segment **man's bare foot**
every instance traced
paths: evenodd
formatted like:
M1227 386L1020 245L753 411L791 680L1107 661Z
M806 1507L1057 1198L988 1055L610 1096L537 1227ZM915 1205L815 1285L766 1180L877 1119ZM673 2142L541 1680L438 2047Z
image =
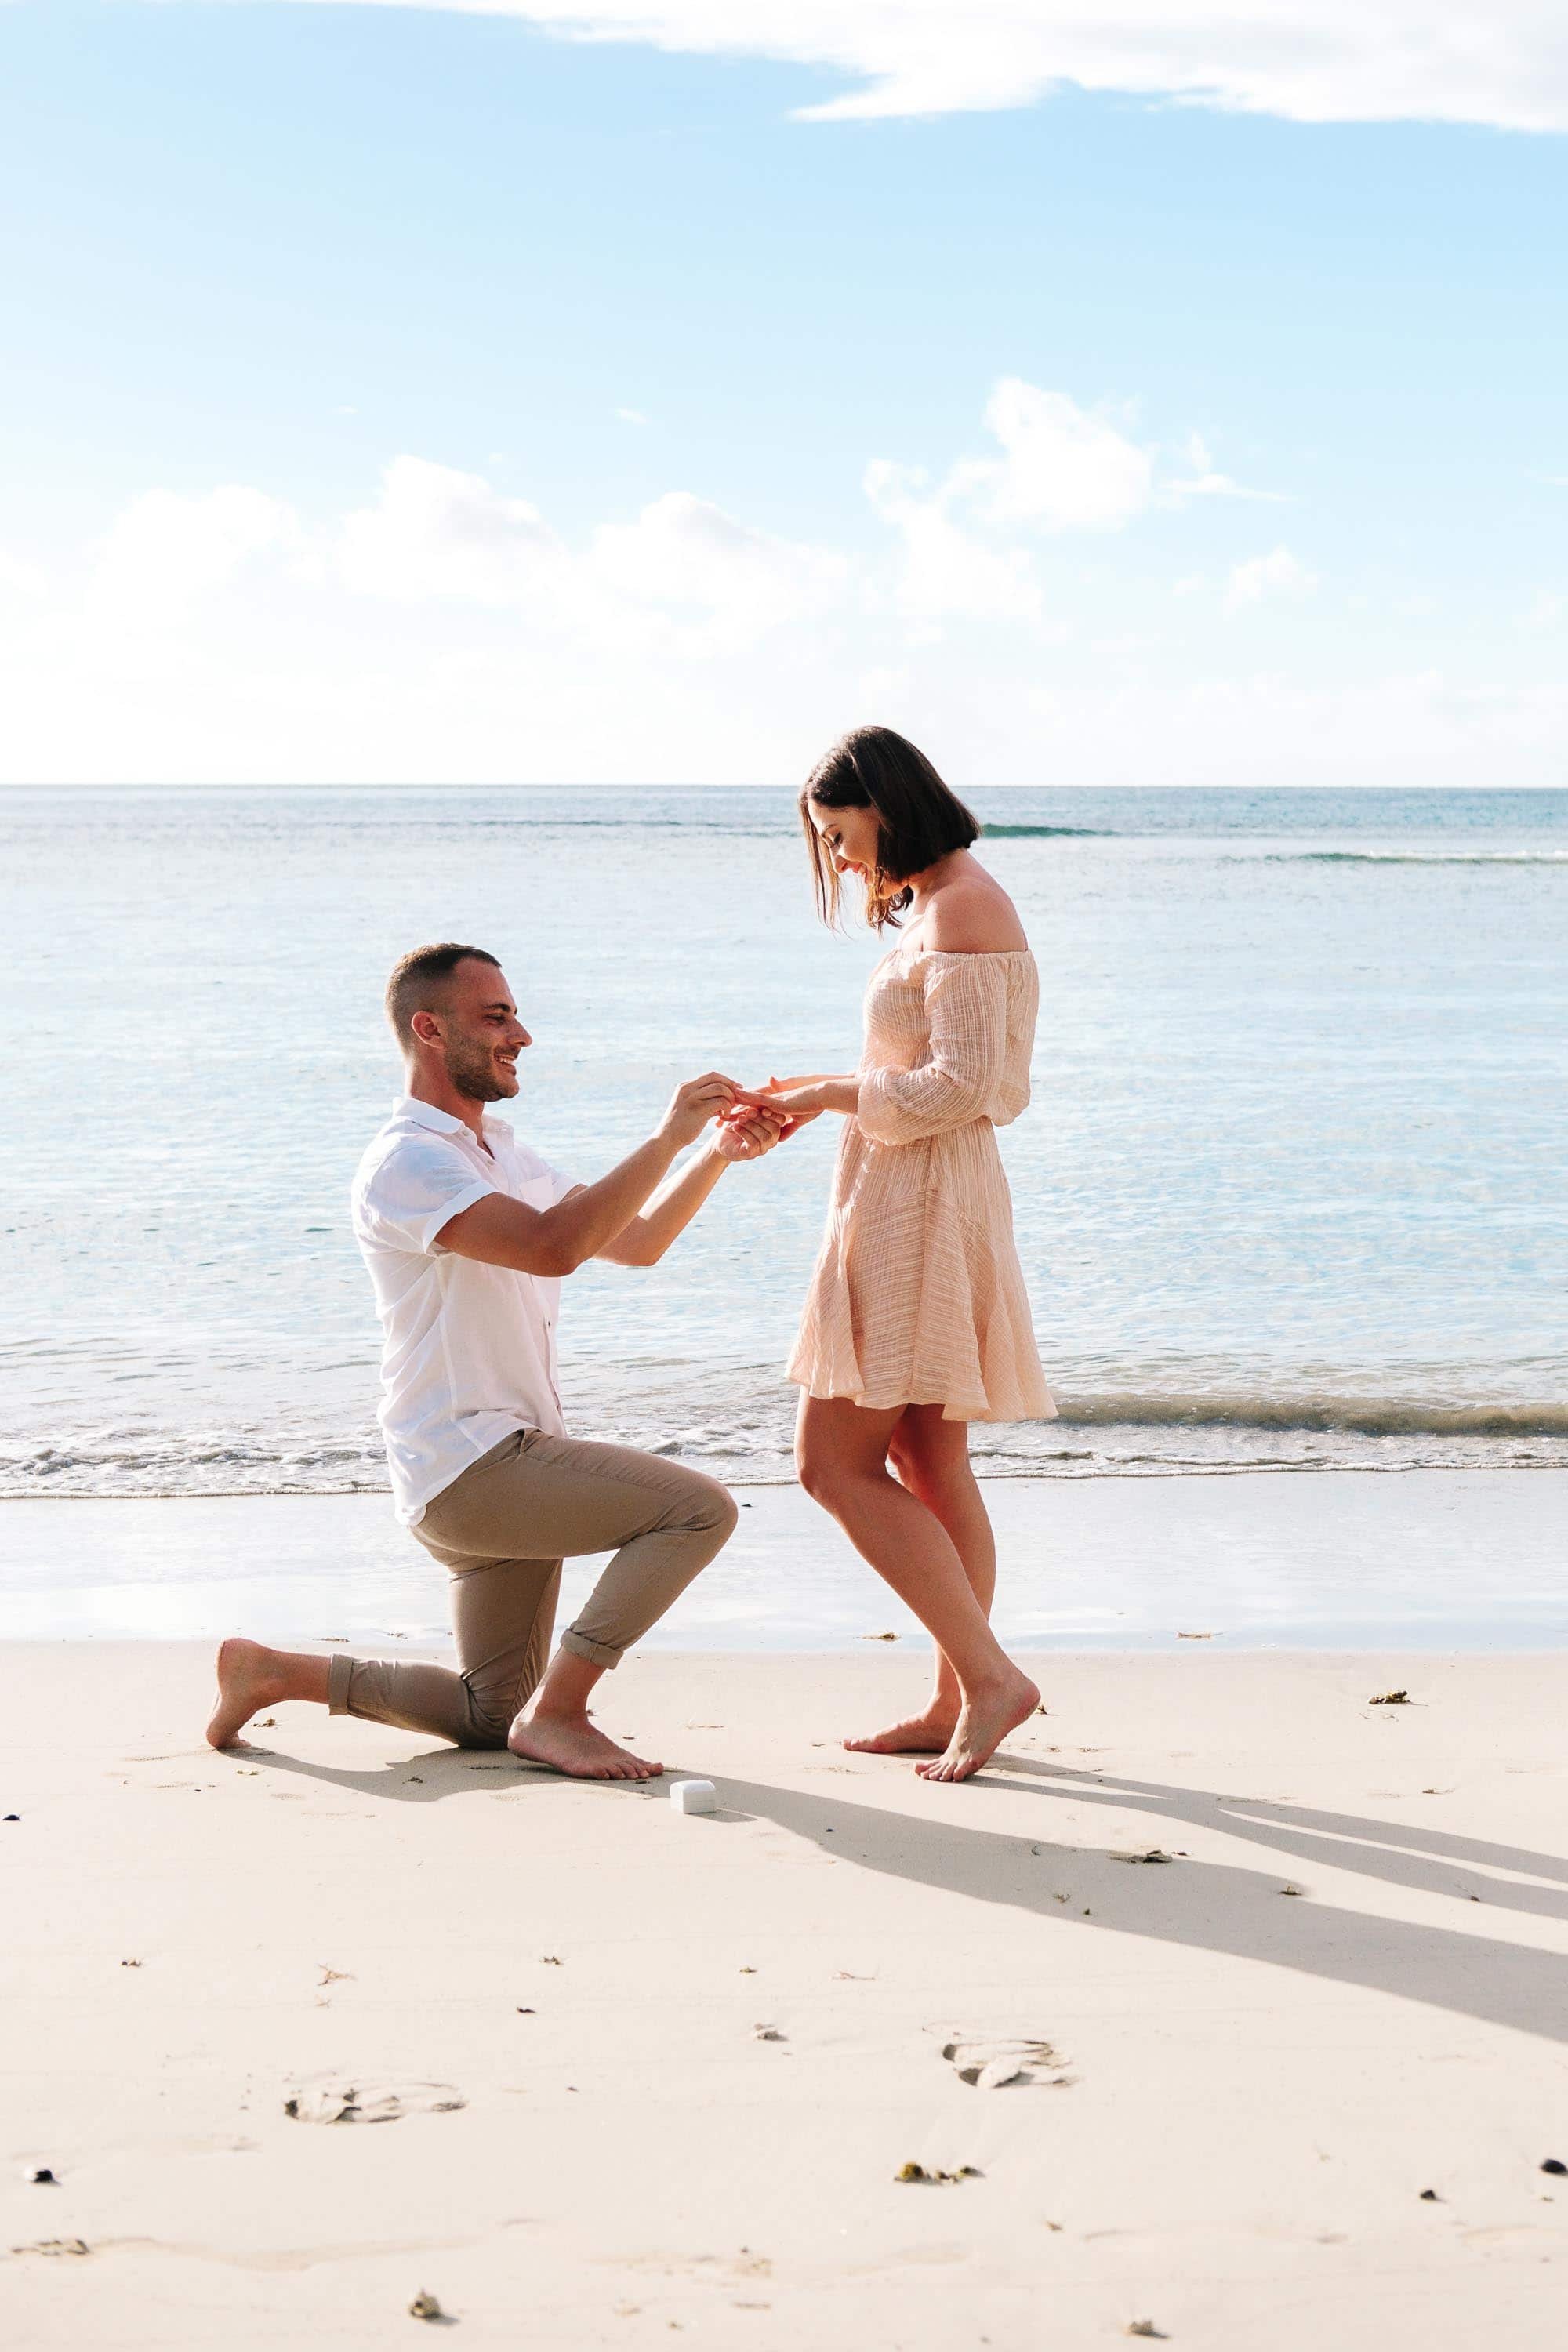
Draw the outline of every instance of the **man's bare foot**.
M510 1752L523 1759L544 1764L567 1776L600 1780L643 1780L662 1774L662 1763L641 1759L607 1738L584 1716L535 1715L532 1718L517 1717L510 1731L507 1744Z
M963 1780L982 1769L1006 1735L1034 1713L1040 1702L1039 1689L1016 1668L1008 1679L973 1691L967 1699L947 1748L934 1762L915 1767L918 1775L932 1780L952 1781Z
M218 1696L205 1737L216 1749L232 1745L253 1715L261 1707L279 1703L289 1695L289 1683L275 1652L247 1640L234 1637L221 1643L216 1660Z
M896 1724L874 1735L842 1741L846 1750L874 1754L915 1753L939 1755L946 1751L957 1726L957 1713L931 1707L920 1715Z

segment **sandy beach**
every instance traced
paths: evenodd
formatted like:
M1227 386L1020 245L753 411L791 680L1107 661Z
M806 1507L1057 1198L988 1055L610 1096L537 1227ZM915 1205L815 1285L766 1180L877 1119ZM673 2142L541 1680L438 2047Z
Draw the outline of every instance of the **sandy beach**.
M1 2295L14 2343L146 2347L407 2341L423 2289L472 2343L941 2351L1092 2346L1139 2334L1212 2348L1556 2344L1568 2242L1568 1890L1561 1657L1228 1654L1196 1640L1158 1654L1040 1657L1047 1708L973 1785L929 1789L900 1760L846 1756L835 1741L915 1696L924 1666L897 1643L837 1656L644 1655L605 1692L605 1727L719 1786L718 1813L684 1819L659 1788L570 1786L515 1765L289 1706L233 1755L202 1746L209 1653L196 1643L11 1645L3 1651L6 2044Z

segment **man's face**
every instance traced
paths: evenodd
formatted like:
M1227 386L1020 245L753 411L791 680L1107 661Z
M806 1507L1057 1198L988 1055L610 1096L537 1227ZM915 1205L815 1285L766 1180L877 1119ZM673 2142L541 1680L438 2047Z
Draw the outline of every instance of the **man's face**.
M519 1053L531 1044L531 1037L520 1020L505 975L491 965L468 957L458 963L449 976L443 1010L432 1017L439 1023L447 1074L455 1088L468 1099L481 1103L510 1098L520 1091L516 1067Z

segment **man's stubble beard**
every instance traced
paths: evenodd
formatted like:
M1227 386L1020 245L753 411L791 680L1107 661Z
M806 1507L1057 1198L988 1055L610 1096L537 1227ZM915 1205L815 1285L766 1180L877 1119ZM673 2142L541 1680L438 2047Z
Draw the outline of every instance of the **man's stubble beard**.
M483 1104L510 1099L516 1087L510 1089L500 1081L489 1051L467 1046L459 1041L448 1045L446 1057L447 1076L456 1090L468 1099Z

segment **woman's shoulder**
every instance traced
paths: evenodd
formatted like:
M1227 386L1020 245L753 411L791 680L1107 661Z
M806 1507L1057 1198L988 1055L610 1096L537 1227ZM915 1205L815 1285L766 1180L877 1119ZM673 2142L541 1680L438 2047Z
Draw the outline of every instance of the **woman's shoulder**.
M921 926L921 948L927 953L966 955L1024 953L1029 945L1018 915L1006 893L989 877L977 871L948 884L933 893Z

